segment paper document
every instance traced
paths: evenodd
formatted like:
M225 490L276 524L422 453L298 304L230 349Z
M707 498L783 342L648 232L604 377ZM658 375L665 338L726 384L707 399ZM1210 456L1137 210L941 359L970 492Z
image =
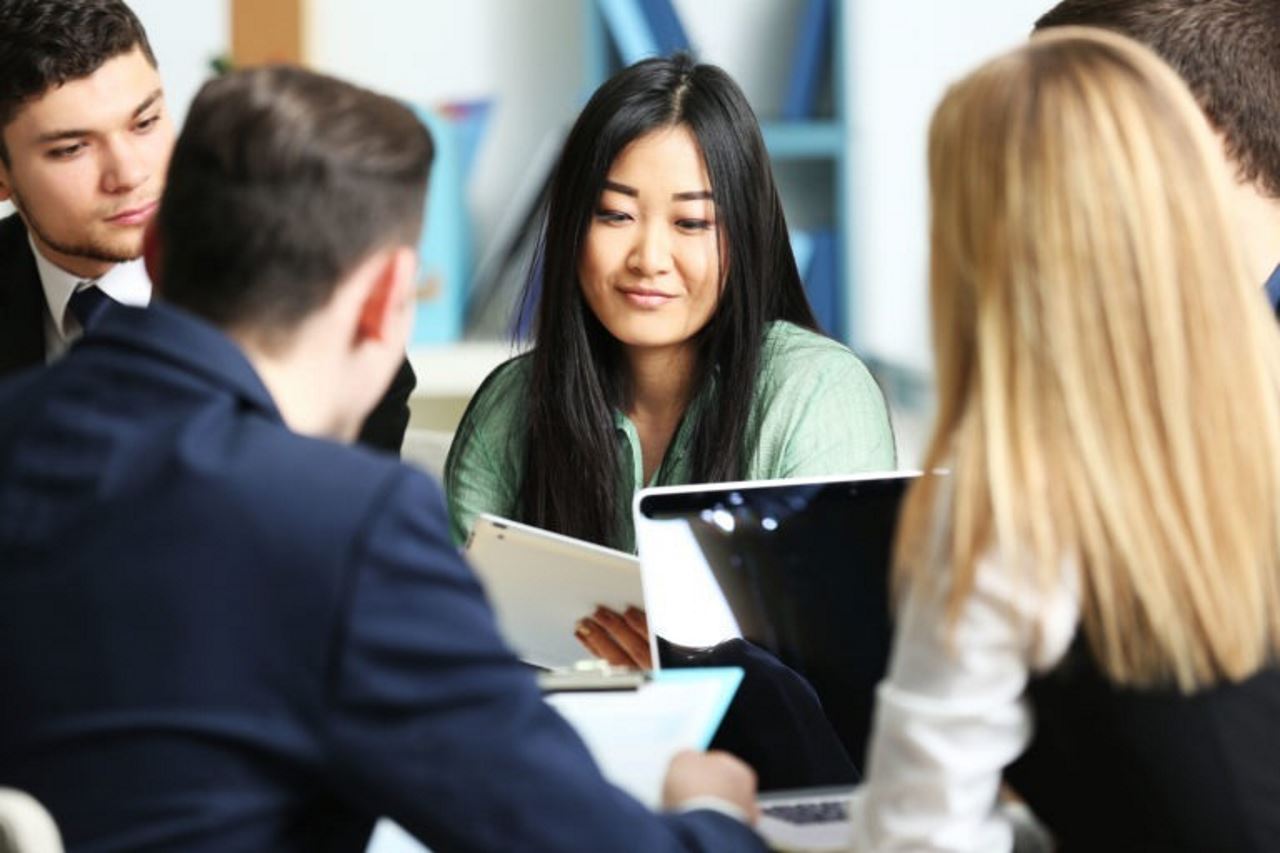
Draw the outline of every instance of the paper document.
M654 674L654 679L635 690L611 692L576 692L551 694L546 698L579 733L607 779L653 809L660 806L662 784L670 759L682 749L706 749L743 677L741 668L726 667L663 670Z
M728 667L666 670L654 673L652 680L633 690L552 693L545 698L578 732L607 779L653 809L660 807L662 783L670 760L680 749L706 749L743 677L741 668ZM385 818L378 821L366 853L429 853L425 847L395 823Z
M406 831L398 824L387 818L381 818L376 823L365 853L430 853L429 849Z

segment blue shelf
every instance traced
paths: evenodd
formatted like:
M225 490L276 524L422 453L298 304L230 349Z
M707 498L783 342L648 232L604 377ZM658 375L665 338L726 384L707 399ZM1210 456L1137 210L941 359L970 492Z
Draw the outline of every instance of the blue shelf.
M827 159L841 156L845 142L844 130L840 122L833 120L799 121L762 121L762 131L766 145L771 155L776 158L803 159Z

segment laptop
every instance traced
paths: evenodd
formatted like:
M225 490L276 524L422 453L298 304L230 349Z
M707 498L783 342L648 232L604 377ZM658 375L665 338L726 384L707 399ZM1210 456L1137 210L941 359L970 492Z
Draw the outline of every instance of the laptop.
M633 508L647 613L657 660L657 637L685 646L711 646L739 636L770 653L811 683L831 724L855 766L865 766L876 688L886 670L891 640L889 578L893 541L902 498L919 472L651 488L638 492ZM762 830L774 845L786 849L837 849L848 842L847 800L852 787L832 787L843 780L814 779L812 790L761 791Z
M643 601L639 564L635 556L486 513L477 518L465 548L466 557L483 583L503 634L521 660L543 669L566 668L591 655L574 636L575 624L602 604L622 613L630 606L640 606Z

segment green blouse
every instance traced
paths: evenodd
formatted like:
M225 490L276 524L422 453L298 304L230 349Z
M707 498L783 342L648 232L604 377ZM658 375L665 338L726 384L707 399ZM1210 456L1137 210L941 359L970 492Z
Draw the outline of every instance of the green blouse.
M755 398L745 433L747 444L742 480L754 480L892 470L895 466L895 445L883 394L862 362L841 343L781 320L771 324L766 333ZM476 515L483 512L514 518L526 440L524 407L531 363L527 355L517 357L496 368L469 409L463 427L473 432L464 454L451 447L447 469L452 471L448 500L452 534L458 545L465 541ZM619 476L622 494L632 495L642 485L642 454L636 427L622 412L614 410L614 419L622 460ZM677 485L690 482L691 461L688 456L693 418L685 417L649 485ZM612 544L620 550L635 551L634 532L628 500L621 541Z

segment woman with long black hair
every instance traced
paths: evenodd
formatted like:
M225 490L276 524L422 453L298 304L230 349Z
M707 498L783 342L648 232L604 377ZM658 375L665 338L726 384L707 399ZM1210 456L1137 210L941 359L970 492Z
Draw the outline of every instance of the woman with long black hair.
M723 70L680 56L638 62L611 78L593 95L570 132L554 175L541 245L534 348L494 370L476 394L463 419L446 465L446 482L454 537L463 541L477 513L489 512L623 550L635 549L629 502L635 490L646 485L834 474L894 468L894 444L883 396L863 364L844 346L818 333L797 272L781 205L757 121L741 90Z

